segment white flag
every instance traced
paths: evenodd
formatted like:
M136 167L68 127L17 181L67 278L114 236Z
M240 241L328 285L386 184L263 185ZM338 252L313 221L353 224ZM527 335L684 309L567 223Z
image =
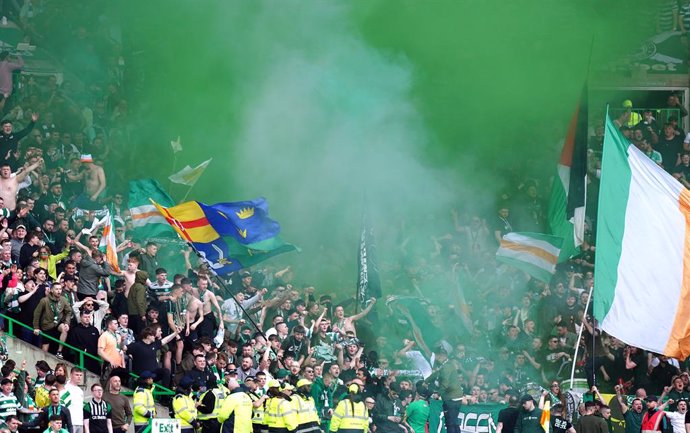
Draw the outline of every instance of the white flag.
M170 142L173 152L176 153L182 151L181 139L179 135L176 140L171 140Z
M188 165L178 172L168 177L170 181L176 183L190 186L194 185L205 170L212 160L212 158L203 162L196 167L193 168Z

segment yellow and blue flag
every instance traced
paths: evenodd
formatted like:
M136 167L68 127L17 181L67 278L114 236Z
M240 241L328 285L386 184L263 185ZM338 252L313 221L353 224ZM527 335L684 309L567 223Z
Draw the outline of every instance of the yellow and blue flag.
M285 242L279 237L280 225L268 216L268 205L265 199L261 198L256 200L208 205L195 201L187 202L167 208L153 202L166 220L184 240L190 243L209 264L217 274L225 274L248 267L281 253L298 249L293 245Z
M231 236L241 243L246 244L254 243L275 237L280 231L280 224L268 216L268 204L264 197L249 201L222 203L207 205L199 203L209 223L221 236Z

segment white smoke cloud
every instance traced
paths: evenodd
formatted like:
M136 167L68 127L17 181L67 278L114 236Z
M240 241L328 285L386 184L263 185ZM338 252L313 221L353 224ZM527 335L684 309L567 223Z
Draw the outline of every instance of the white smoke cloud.
M240 74L245 82L243 94L235 96L244 100L236 146L242 151L236 169L247 169L246 187L257 193L281 192L273 201L287 205L288 212L275 209L289 219L293 216L317 218L316 224L358 227L364 192L370 205L390 211L429 212L428 206L447 203L454 195L454 187L441 182L442 175L421 164L420 154L430 139L420 114L412 101L411 92L414 71L405 59L381 52L369 46L350 24L347 7L343 4L310 3L310 8L300 8L301 2L260 2L260 11L238 36L233 52L242 57ZM331 216L340 214L342 219L334 222ZM350 235L356 239L356 228Z

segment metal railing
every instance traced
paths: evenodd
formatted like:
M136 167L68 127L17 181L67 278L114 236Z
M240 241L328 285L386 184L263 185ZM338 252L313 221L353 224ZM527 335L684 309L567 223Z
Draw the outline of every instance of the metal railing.
M39 334L42 338L52 341L69 349L78 355L79 362L76 365L83 370L91 371L85 368L85 359L90 358L98 362L101 367L102 367L105 360L99 357L61 341L58 339L41 331ZM17 335L15 335L15 325L29 330L33 333L34 329L32 327L2 313L0 313L0 318L4 319L7 324L6 334L12 336L12 337L22 339ZM175 395L174 391L156 383L153 392L153 393L160 396L165 395ZM128 375L136 382L139 378L139 375L128 371ZM132 395L134 392L120 392L124 395Z

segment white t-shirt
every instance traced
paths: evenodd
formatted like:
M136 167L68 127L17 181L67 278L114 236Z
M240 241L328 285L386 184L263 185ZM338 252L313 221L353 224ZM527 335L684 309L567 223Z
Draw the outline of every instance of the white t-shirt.
M678 412L672 412L666 411L666 415L670 421L673 428L673 433L686 433L685 426L685 415Z
M66 406L70 413L71 420L73 425L82 426L83 422L84 391L81 388L68 382L65 385L63 394L69 393L69 397L64 401L68 404Z

